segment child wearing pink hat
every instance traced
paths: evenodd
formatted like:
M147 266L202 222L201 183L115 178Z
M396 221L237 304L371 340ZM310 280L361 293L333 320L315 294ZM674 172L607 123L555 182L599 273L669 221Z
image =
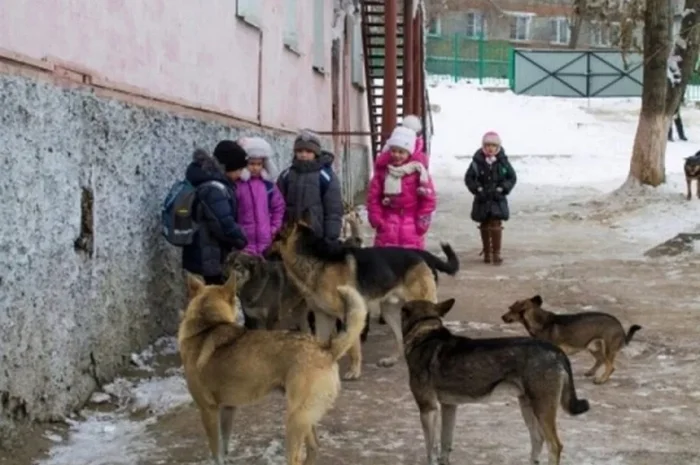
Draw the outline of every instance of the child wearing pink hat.
M509 161L502 146L500 136L494 131L488 131L482 138L482 146L475 153L464 179L467 188L474 196L471 214L472 220L479 223L484 257L484 263L502 264L501 250L502 240L502 222L509 220L509 209L507 197L514 187L517 181L516 173Z

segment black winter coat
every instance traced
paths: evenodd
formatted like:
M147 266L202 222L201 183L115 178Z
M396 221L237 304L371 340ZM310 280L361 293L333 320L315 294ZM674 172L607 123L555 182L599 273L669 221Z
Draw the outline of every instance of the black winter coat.
M186 171L186 179L197 189L197 200L194 207L195 216L200 226L194 237L192 244L183 247L183 269L207 277L216 277L222 275L222 264L229 253L234 249L243 249L247 244L247 240L242 230L236 222L237 210L235 191L235 185L229 181L216 160L202 151L197 151ZM214 183L203 184L209 181L218 181Z
M494 219L506 221L510 218L507 197L517 182L516 174L502 147L494 163L490 165L486 162L484 154L480 148L474 155L472 162L465 174L465 183L468 189L474 196L471 214L472 220L480 223L490 219Z

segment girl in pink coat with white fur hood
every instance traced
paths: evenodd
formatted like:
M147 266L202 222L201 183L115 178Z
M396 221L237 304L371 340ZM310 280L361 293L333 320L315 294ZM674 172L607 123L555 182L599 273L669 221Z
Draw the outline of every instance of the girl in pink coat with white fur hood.
M386 144L391 154L380 154L375 163L374 174L370 183L367 201L369 222L376 231L374 246L393 246L422 249L425 247L424 238L430 226L433 213L436 207L436 194L426 166L426 155L421 151L416 150L416 131L403 126L399 126L394 129Z

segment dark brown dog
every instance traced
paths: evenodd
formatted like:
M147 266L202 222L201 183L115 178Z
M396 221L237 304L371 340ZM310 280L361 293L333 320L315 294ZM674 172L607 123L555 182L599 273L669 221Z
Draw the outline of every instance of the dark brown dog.
M700 151L693 156L685 159L684 170L687 186L687 200L692 200L692 181L696 181L696 195L700 200Z
M454 298L436 304L428 301L411 301L404 304L401 311L403 340L406 360L408 365L410 389L419 408L429 464L449 465L457 405L484 400L499 391L517 396L523 418L530 433L531 445L530 464L537 464L543 443L547 443L549 450L549 465L558 465L563 447L557 433L556 417L559 406L571 415L579 415L589 410L589 401L577 397L569 359L563 351L551 343L531 338L513 337L473 339L453 334L443 326L442 318L455 304ZM438 406L442 417L442 422L439 458L437 452Z
M584 374L588 377L594 376L601 365L605 365L605 370L601 376L594 379L594 383L601 384L606 382L614 370L614 361L619 350L630 342L634 334L642 328L638 325L632 325L626 334L620 321L612 315L601 312L584 312L572 314L556 314L541 308L543 301L539 294L529 299L516 301L509 307L509 311L502 316L502 320L507 323L520 322L532 337L548 341L557 345L569 355L571 355L583 350L587 350L595 357L595 365Z

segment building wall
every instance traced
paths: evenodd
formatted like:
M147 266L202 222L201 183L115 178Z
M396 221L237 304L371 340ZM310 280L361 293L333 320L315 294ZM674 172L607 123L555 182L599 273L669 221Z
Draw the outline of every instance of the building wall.
M282 45L283 0L265 0L262 11L263 48L262 99L258 100L258 30L235 17L235 1L210 0L206 9L186 0L119 1L99 2L72 0L70 10L45 0L13 0L0 16L0 185L5 213L0 236L0 352L4 369L0 371L0 448L21 423L58 418L85 401L95 387L113 377L134 352L164 333L174 333L184 300L179 250L167 244L160 235L160 205L171 183L182 176L196 146L211 150L219 139L262 134L276 149L275 161L282 167L289 163L296 129L306 126L321 132L331 130L332 84L330 75L332 10L324 15L325 74L313 70L312 20L299 18L298 52L288 50ZM325 147L337 149L335 167L349 199L366 188L369 172L367 137L356 136L334 144L332 137L324 137ZM365 94L342 73L338 83L346 104L338 125L354 131L368 130ZM307 17L313 1L296 2Z
M94 70L111 80L136 86L154 93L166 95L216 108L275 127L297 129L301 127L330 131L331 111L330 77L313 70L314 24L315 1L259 0L260 27L255 27L236 16L236 0L210 0L206 2L194 2L190 0L111 0L103 2L80 0L57 2L50 0L6 0L0 18L0 47L38 58L50 56L77 63ZM289 50L283 43L288 4L296 4L296 29L299 53ZM330 43L333 17L332 2L326 1L323 15L325 43ZM324 48L325 69L330 70L330 45ZM259 78L261 99L258 97Z

